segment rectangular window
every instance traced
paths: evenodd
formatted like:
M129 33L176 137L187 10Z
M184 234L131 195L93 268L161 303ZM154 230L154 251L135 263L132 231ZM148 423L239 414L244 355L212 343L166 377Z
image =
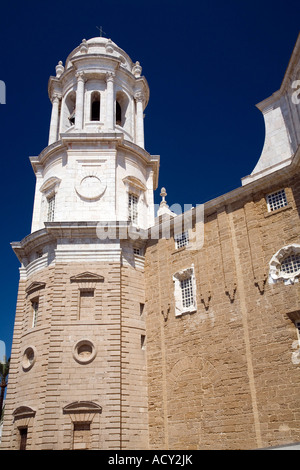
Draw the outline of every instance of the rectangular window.
M137 223L138 221L138 198L135 194L131 193L129 193L128 198L128 220L133 223Z
M76 450L89 450L90 448L90 423L87 423L83 422L81 423L74 423L73 438L73 449Z
M144 351L146 344L146 337L145 335L141 335L141 349L143 349Z
M284 189L281 190L276 192L268 195L267 198L268 212L272 212L280 208L287 206L288 204L285 191Z
M144 303L140 303L140 315L142 315L144 310L145 304Z
M188 278L180 281L180 284L182 296L182 304L183 308L186 308L192 305L193 305L194 301L193 295L192 276Z
M94 289L84 290L86 289L81 289L80 292L80 300L79 315L79 319L89 319L93 318L95 306Z
M185 313L192 313L197 311L196 302L196 283L194 275L194 269L193 265L186 269L176 272L173 276L174 289L175 305L175 316L179 316Z
M25 428L21 428L19 429L20 441L20 450L26 450L27 441L27 437L28 431L27 427Z
M133 248L133 250L134 254L139 255L140 255L140 249L138 248Z
M31 301L32 309L32 328L34 328L37 324L39 308L39 299L37 298Z
M177 234L174 236L176 249L178 249L182 247L187 246L189 243L189 235L188 231L185 231L185 232L178 234Z
M54 195L47 199L48 204L47 221L49 222L54 221L55 207L55 195Z

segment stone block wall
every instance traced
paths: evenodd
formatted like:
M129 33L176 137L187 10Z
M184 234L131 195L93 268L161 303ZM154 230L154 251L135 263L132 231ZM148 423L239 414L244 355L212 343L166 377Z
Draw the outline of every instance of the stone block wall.
M282 246L299 242L299 229L300 185L298 175L279 183L275 179L273 184L226 204L205 210L205 236L203 248L197 250L190 246L176 250L173 238L150 242L146 253L145 270L146 292L146 314L149 414L149 448L162 449L253 449L300 441L299 414L299 394L300 376L299 361L293 359L299 345L296 326L292 320L293 312L300 312L299 283L289 285L268 283L269 260ZM175 316L173 274L194 265L197 312ZM286 191L288 206L268 214L265 195L283 187Z
M140 304L144 303L144 290L143 271L130 266L122 267L121 263L57 263L53 266L39 271L27 281L20 282L10 378L6 403L5 423L1 448L18 450L20 443L20 428L28 428L26 449L65 450L76 448L105 449L148 448L146 360L145 353L141 346L141 335L145 335L145 323L140 311ZM37 324L33 328L31 321L31 299L33 295L40 298ZM29 347L33 349L34 358L32 366L28 358L24 369L24 353ZM89 302L84 304L84 315L80 313L81 293L90 293ZM28 293L29 286L33 286L34 293Z

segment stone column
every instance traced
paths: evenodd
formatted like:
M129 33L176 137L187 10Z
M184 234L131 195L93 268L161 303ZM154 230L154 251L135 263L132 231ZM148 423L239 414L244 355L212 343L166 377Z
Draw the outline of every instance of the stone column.
M115 74L112 72L107 72L106 75L107 88L106 91L106 127L109 129L114 129L114 78Z
M75 121L75 128L79 130L83 130L83 126L84 104L84 83L85 81L83 72L79 72L76 74L77 80L77 85L76 100Z
M60 96L56 94L55 93L52 99L52 108L50 125L49 136L48 145L50 145L53 143L57 141L58 137L59 117L59 108Z
M144 98L143 93L139 92L135 94L136 106L136 144L143 148L144 148L144 125L143 106L143 102Z

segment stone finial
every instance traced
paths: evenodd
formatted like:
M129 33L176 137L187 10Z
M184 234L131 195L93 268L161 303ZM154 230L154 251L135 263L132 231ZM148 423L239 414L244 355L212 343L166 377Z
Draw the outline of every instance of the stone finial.
M167 206L167 202L166 202L165 198L167 195L166 189L163 187L162 186L160 195L162 198L162 202L161 200L160 206Z
M62 74L64 71L64 67L62 63L62 61L59 61L57 66L56 67L56 77L59 78Z
M83 53L87 53L88 51L88 47L86 39L83 39L81 44L80 45L80 52Z
M135 77L139 77L141 76L142 68L140 65L141 64L137 61L133 67L132 70L132 72Z
M174 217L176 214L170 210L170 209L165 199L167 195L166 189L163 187L162 186L160 196L162 197L162 201L161 202L159 208L157 212L157 216L167 215L170 217Z
M108 39L108 40L105 46L106 53L112 54L114 50L113 47L113 45L111 39Z

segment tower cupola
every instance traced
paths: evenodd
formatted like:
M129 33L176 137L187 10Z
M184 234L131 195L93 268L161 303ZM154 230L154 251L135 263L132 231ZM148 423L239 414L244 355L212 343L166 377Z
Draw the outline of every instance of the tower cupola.
M133 63L129 56L110 39L102 37L96 37L88 40L83 39L80 45L71 52L66 60L65 65L60 61L56 67L56 76L50 77L48 88L49 97L53 105L49 136L49 145L59 140L61 135L65 133L96 133L116 131L123 133L126 139L144 148L144 118L143 113L149 98L149 89L146 79L141 75L142 69L139 62Z

